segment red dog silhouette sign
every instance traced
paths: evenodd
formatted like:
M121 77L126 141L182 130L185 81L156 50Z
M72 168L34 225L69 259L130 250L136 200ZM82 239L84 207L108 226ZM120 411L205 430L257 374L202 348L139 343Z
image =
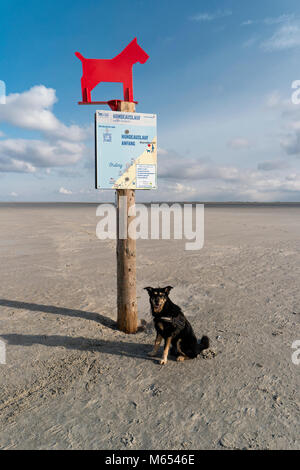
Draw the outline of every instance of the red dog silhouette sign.
M83 73L81 80L82 96L82 103L86 104L91 103L91 92L100 82L119 82L123 83L124 100L126 101L133 102L132 66L138 62L142 64L148 60L149 56L138 44L135 37L125 48L124 50L112 59L89 59L82 56L79 52L75 52L75 55L82 61Z

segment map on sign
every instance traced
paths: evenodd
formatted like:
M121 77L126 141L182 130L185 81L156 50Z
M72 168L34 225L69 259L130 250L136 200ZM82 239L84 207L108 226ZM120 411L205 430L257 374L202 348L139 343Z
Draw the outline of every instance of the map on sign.
M96 111L95 118L96 160L96 189L157 189L157 139L156 114L132 113L109 111Z

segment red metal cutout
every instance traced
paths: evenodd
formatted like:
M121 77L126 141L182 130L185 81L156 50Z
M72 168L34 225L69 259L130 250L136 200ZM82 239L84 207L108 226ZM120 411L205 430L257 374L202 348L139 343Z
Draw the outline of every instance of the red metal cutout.
M101 82L119 82L123 83L124 101L134 102L133 96L132 67L136 62L145 63L149 57L147 53L138 45L136 37L127 45L123 51L112 59L88 59L83 57L79 52L75 52L75 55L82 61L83 73L81 80L82 96L82 100L79 104L107 104L114 110L112 106L116 105L113 103L121 100L111 100L107 102L91 102L91 91Z

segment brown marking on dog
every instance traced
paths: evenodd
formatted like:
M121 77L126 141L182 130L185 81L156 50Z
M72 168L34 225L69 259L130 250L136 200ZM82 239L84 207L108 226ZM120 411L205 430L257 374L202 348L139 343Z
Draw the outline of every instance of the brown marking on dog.
M159 328L163 331L164 329L163 323L160 322L157 324Z
M178 356L176 360L179 362L185 362L183 361L188 360L190 359L181 349L180 344L182 340L183 339L179 339L177 342L177 349L180 354L180 356Z
M182 341L182 339L180 339L177 341L177 345L176 346L179 353L180 353L185 359L186 355L181 349L180 345Z
M165 348L164 348L162 360L160 362L161 365L165 365L167 362L168 355L171 344L172 337L171 336L166 339Z
M163 338L161 335L157 335L154 345L154 347L152 351L147 354L151 357L152 357L156 355Z
M167 299L165 295L163 294L158 294L158 292L154 292L154 295L156 295L155 299L156 299L156 303L154 298L152 299L151 300L154 312L156 313L160 313L162 311Z
M184 362L186 359L186 357L182 356L178 356L176 360L178 362Z

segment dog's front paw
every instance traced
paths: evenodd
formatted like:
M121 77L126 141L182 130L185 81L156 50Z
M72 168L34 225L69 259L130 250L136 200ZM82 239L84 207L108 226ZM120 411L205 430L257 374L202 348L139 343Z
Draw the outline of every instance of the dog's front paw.
M183 356L178 356L176 360L178 361L176 362L184 362L185 361L185 357Z
M159 365L166 365L167 363L167 359L161 359L159 363L161 364Z

